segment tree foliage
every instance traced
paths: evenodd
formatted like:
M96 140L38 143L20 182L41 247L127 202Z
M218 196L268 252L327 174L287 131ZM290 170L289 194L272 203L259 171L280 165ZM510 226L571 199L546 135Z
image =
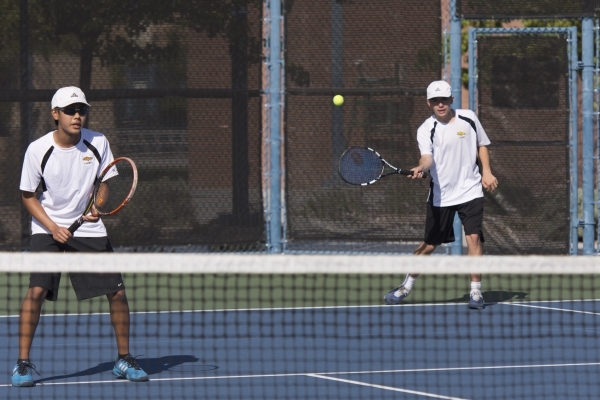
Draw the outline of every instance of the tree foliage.
M178 59L182 50L180 39L188 32L205 32L210 38L223 37L233 42L238 38L247 34L247 24L241 23L239 17L250 7L261 8L262 0L96 0L92 2L73 2L66 6L62 0L0 0L3 22L0 28L0 53L18 55L19 47L20 5L26 1L28 12L29 52L51 57L56 50L80 56L82 88L89 87L92 58L98 58L104 65L123 64L142 64ZM256 48L258 39L254 39L248 43L252 48ZM157 38L158 26L163 36Z

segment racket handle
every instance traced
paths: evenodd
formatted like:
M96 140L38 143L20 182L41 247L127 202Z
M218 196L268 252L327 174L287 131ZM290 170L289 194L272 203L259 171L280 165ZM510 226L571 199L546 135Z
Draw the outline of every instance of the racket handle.
M80 217L67 229L73 234L83 223L84 222L83 217Z
M399 173L403 175L411 176L413 175L413 171L411 170L400 170ZM427 172L422 172L422 179L424 179L428 177L429 176Z

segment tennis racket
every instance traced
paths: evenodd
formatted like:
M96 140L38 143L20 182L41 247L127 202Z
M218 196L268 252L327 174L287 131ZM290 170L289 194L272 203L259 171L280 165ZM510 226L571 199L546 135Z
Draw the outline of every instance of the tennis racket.
M353 185L369 185L374 183L385 176L397 174L412 176L414 171L408 170L403 170L395 167L382 158L380 154L371 148L354 146L349 148L344 152L339 161L339 176L346 182ZM423 179L428 176L427 172L423 172ZM385 171L386 165L391 171Z
M104 169L96 181L93 190L90 201L81 217L79 217L68 229L73 234L84 222L83 217L94 209L95 214L102 216L114 215L122 209L131 199L135 191L137 185L138 177L137 169L133 161L128 158L122 157L114 160Z

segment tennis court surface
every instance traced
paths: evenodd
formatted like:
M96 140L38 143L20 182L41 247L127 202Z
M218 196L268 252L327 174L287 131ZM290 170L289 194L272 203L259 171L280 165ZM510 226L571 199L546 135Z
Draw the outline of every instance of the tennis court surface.
M591 399L600 398L600 344L598 333L600 317L600 278L595 273L596 257L424 257L381 255L115 254L110 255L82 254L1 253L0 359L6 379L0 381L0 398L63 399L179 398L258 399ZM131 352L151 378L148 382L135 383L113 378L111 373L117 352L105 298L77 302L67 277L67 271L122 271L132 314ZM18 355L18 314L31 270L64 271L58 302L45 302L30 357L40 375L34 374L34 388L13 388L9 377ZM383 306L383 295L403 281L406 272L423 272L402 306ZM483 293L486 304L484 310L469 310L467 304L470 289L468 272L484 272Z

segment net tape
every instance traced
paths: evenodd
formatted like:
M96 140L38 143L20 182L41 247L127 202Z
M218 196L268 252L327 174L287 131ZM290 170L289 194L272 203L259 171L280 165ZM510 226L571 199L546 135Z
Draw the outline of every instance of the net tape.
M438 256L422 257L407 255L287 255L223 254L188 254L120 253L109 254L69 253L61 254L25 252L21 253L0 253L0 270L7 272L100 272L144 273L235 274L395 274L403 273L448 274L490 273L503 274L598 274L598 257L549 256L505 256L459 257Z

